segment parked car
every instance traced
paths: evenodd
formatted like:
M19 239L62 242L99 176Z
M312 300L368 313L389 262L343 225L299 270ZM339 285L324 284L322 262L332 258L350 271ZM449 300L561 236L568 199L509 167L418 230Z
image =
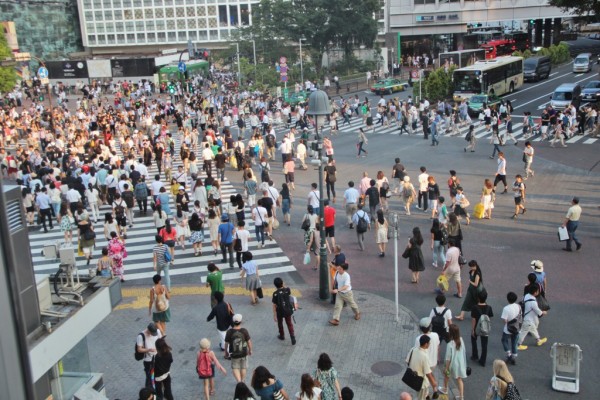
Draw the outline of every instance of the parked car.
M468 101L468 112L471 117L477 117L482 110L483 112L484 103L491 107L500 103L500 99L497 95L493 94L480 94L478 95L473 95Z
M582 92L582 100L588 102L597 102L600 97L600 81L596 80L597 81L590 81L583 87Z
M371 88L371 91L376 94L390 94L394 92L402 91L406 90L408 86L408 82L403 82L398 79L390 78L377 81Z

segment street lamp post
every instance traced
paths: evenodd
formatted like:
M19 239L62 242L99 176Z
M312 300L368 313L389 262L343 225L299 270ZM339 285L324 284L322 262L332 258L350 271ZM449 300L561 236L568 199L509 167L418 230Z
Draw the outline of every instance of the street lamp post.
M302 45L302 41L307 39L301 37L300 39L299 37L299 42L300 48L299 46L300 54L300 63L301 81L301 85L304 85L303 72L303 62Z
M238 91L241 86L241 73L240 62L239 43L236 43L236 54L237 58L238 76Z
M326 301L329 297L329 274L327 266L327 254L325 236L324 211L324 203L323 199L324 195L323 184L323 163L322 154L323 144L322 137L319 130L324 125L326 117L331 114L331 108L328 96L323 90L315 90L309 97L307 114L315 118L315 129L317 142L318 160L312 160L311 163L318 165L319 193L319 211L320 225L319 280L319 298Z
M180 80L182 92L181 100L182 112L182 119L185 119L185 109L186 105L185 98L185 71L180 71ZM189 52L187 53L191 56L188 49L185 49L180 52L178 64L178 69L181 64L182 58L184 53Z
M399 225L398 213L394 212L389 212L389 225L391 230L392 230L394 242L394 273L395 299L396 317L396 321L399 322L399 299L398 260L398 239L399 231L398 233Z

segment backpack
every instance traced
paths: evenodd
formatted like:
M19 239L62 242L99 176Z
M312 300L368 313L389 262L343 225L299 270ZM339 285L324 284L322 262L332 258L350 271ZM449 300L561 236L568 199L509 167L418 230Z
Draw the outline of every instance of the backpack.
M212 378L213 374L212 364L207 352L201 351L198 356L197 363L197 371L199 378Z
M439 242L443 245L447 245L449 237L447 229L441 223L440 225L441 241Z
M485 336L485 337L489 336L489 334L491 330L491 322L489 316L488 314L487 316L488 307L487 309L487 305L485 310L486 314L481 314L481 315L476 325L475 330L475 334L478 336Z
M293 306L290 297L290 290L287 288L283 288L276 291L277 295L277 309L278 313L281 313L284 317L288 317L292 315L294 310L293 311Z
M270 180L269 177L269 168L268 164L264 166L261 165L261 182L267 182Z
M125 202L128 208L133 208L134 206L134 196L133 192L129 191L124 191L122 194L122 198Z
M503 400L520 400L522 399L518 390L512 381L507 384L506 394Z
M468 141L470 141L472 137L472 133L470 132L469 131L465 137L465 140Z
M407 198L407 199L411 197L412 195L412 191L410 186L404 186L402 190L402 194L403 198Z
M368 126L372 126L373 124L373 120L372 116L368 116L366 120L366 125Z
M356 228L358 233L365 233L368 229L368 224L365 218L365 215L363 210L363 216L359 216Z
M122 204L119 204L115 203L115 207L114 209L115 213L115 217L120 219L124 217L125 215L125 209Z
M136 340L134 352L134 357L136 361L140 361L144 359L145 355L145 353L139 352L138 349L137 340ZM142 331L138 334L138 336L140 335L142 336L143 346L145 349L145 336Z
M235 359L240 358L246 357L248 353L248 344L243 333L239 329L234 329L231 338L231 347L230 356Z
M445 308L441 313L437 313L436 308L433 308L434 316L431 322L431 331L437 333L441 340L446 340L447 342L448 333L445 326L445 322L446 320L444 316L449 309Z

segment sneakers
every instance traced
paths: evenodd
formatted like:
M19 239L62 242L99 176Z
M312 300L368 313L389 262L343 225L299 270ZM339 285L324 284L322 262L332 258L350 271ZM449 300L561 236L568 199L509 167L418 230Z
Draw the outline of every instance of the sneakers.
M524 345L519 345L518 348L519 351L523 351L528 349L528 346Z
M438 386L437 391L445 395L449 394L448 393L447 388L441 387L443 386Z
M516 357L512 355L508 356L507 355L506 362L511 364L513 365L516 365Z
M547 342L547 338L543 337L545 338L540 338L537 342L537 346L541 346L545 343Z
M362 313L359 312L355 313L354 319L358 321L359 320L361 319L361 314Z
M576 249L577 251L581 249L582 245L583 244L579 243L577 244L576 245Z
M292 345L295 345L296 343L296 338L293 336L291 336L291 341Z
M283 341L284 339L285 341L285 337L282 335L277 335L277 337L278 339Z
M339 324L339 320L333 319L331 320L329 320L329 324L334 326L338 326Z

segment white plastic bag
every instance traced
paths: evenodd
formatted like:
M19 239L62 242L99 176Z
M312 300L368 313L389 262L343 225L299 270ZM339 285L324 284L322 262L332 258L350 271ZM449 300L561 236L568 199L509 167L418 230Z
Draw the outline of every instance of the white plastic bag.
M310 254L309 252L306 252L304 256L303 262L305 266L306 265L310 264L311 259Z

